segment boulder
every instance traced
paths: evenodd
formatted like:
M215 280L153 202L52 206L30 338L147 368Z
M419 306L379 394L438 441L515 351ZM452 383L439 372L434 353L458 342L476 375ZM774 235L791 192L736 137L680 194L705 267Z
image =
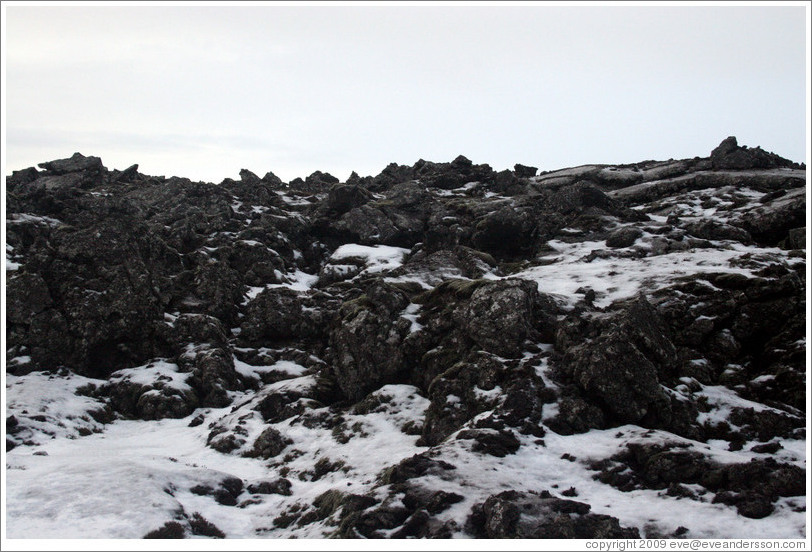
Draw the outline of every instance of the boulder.
M546 491L539 493L531 492L505 491L496 495L490 496L485 502L474 505L465 527L466 531L478 538L524 538L583 539L610 538L617 539L640 538L638 529L621 527L617 518L590 513L591 507L587 504L571 500L556 498Z
M770 152L765 151L758 147L750 149L745 146L739 146L735 136L730 136L721 142L711 153L710 158L713 169L718 170L735 170L764 169L780 167L799 168L799 165Z
M48 175L62 175L68 173L85 171L99 173L103 171L104 169L100 158L91 156L87 158L78 152L73 154L70 158L41 163L38 166L46 171Z
M340 321L331 331L329 340L333 359L333 372L339 387L346 397L357 401L382 385L403 380L406 376L402 342L410 332L411 322L399 316L409 303L408 297L401 291L381 281L375 281L367 287L365 294L343 304L339 313Z
M519 178L531 178L535 176L538 170L537 167L528 166L520 164L514 164L514 174Z
M461 310L459 322L468 336L484 350L503 356L509 357L521 354L525 341L535 339L538 335L536 328L537 321L535 305L540 298L536 283L524 280L509 279L487 283L474 291L466 307Z

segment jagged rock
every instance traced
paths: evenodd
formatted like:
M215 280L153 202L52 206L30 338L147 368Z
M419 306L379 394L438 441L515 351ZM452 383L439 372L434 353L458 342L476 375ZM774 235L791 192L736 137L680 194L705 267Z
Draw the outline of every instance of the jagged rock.
M156 420L166 418L182 418L191 414L198 406L198 398L184 382L177 384L165 373L157 372L148 378L137 373L137 370L128 369L122 372L114 372L111 378L99 391L100 395L108 397L112 409L126 416L146 420ZM160 360L159 365L170 368L177 368Z
M690 234L698 238L712 240L731 240L743 243L749 243L752 238L748 232L739 228L726 224L711 220L702 220L685 225L685 230Z
M324 333L323 325L329 320L329 314L307 308L305 303L294 291L282 288L265 289L247 304L245 315L241 324L241 337L251 343L276 342L282 342L316 337Z
M490 180L493 176L493 171L489 165L475 165L461 154L450 163L436 163L420 161L413 166L413 176L426 185L443 189L453 189L458 188L470 182L482 182Z
M535 176L538 170L537 167L528 166L520 164L514 164L514 172L517 177L522 178L531 178Z
M211 349L200 352L195 356L194 367L188 382L192 387L199 398L200 407L211 407L220 408L228 405L232 402L227 391L240 389L242 387L234 367L232 355L225 349Z
M245 169L241 169L239 173L240 178L243 183L256 185L261 182L260 178L255 174L249 170Z
M528 210L518 211L510 207L505 207L486 216L476 225L472 238L472 243L475 247L500 258L531 255L537 243L537 227L533 216Z
M212 316L201 314L183 313L173 320L170 327L167 331L167 340L171 340L175 348L176 354L182 354L188 344L207 344L214 348L219 348L223 349L228 347L228 337L220 319Z
M634 244L643 234L639 228L631 227L623 227L611 233L606 242L607 247L614 248L619 248L628 247Z
M387 383L392 383L404 378L405 374L404 354L401 346L411 327L411 322L398 316L409 303L408 297L398 289L377 280L366 289L366 294L344 303L340 311L340 322L330 333L330 345L333 350L334 372L338 385L345 396L354 400L362 399L367 393Z
M739 219L734 222L745 231L749 233L756 242L771 246L775 246L789 239L789 233L795 229L807 225L805 190L799 189L792 191L781 197L768 202L764 205L751 210L741 215Z
M603 429L607 425L605 413L597 406L588 402L583 398L575 394L571 396L563 396L558 403L558 412L556 416L546 421L546 425L555 432L564 435L587 432L591 429Z
M739 146L736 137L732 136L722 141L711 153L710 158L713 169L731 169L735 170L758 169L764 169L776 167L786 167L797 168L798 165L770 152L766 152L759 147L751 148Z
M258 483L248 485L246 489L249 493L256 494L277 494L285 496L291 496L292 494L291 489L292 485L290 481L284 478L280 478L273 481L262 481Z
M502 430L481 429L477 430L465 430L458 433L456 439L470 439L475 442L471 450L498 457L503 457L509 454L513 454L520 448L520 442L512 432L508 430Z
M41 163L37 166L46 170L49 175L62 175L67 173L80 172L101 172L104 168L100 158L91 156L87 158L78 152L73 154L70 158Z
M185 531L183 526L179 523L175 521L168 521L160 528L149 532L142 538L147 539L180 539L185 538Z
M10 394L7 443L13 462L48 461L35 446L47 438L83 437L117 416L150 420L190 416L178 425L221 453L256 458L280 477L250 482L246 499L242 481L205 480L188 490L244 515L279 508L273 522L223 526L236 535L249 526L265 536L432 538L471 536L498 538L637 538L615 518L592 514L588 505L559 497L594 497L585 484L565 483L555 496L516 488L524 458L559 450L543 462L562 462L574 478L585 463L599 482L646 496L654 505L677 501L702 513L724 508L751 519L799 516L806 488L798 440L805 438L806 377L805 230L807 215L803 167L730 139L708 158L584 166L536 175L537 168L520 165L500 173L461 156L449 163L389 164L377 178L352 175L346 183L319 171L286 186L270 171L262 179L247 169L218 185L139 174L137 165L109 172L97 159L78 155L16 172L7 178L7 350ZM225 533L198 514L175 509L158 535L223 537ZM593 430L600 441L615 438L621 452L598 462L583 452L560 453L570 434ZM339 245L398 246L399 268L334 254ZM70 371L103 380L82 384L66 404L83 404L80 416L57 416ZM685 537L688 529L668 527L652 506L646 537ZM156 491L168 505L191 473L178 458L167 459L187 471ZM727 441L725 465L712 460L701 443ZM353 458L368 442L379 448L362 464ZM698 537L711 523L696 515L690 538ZM452 521L474 503L466 528ZM489 480L470 481L488 465ZM679 445L662 441L669 432L680 436ZM313 499L314 484L330 489ZM628 300L634 286L645 295ZM361 473L372 462L379 473ZM386 425L386 435L370 435Z
M595 338L568 346L573 338L567 336L569 326L564 325L558 337L559 344L566 350L561 368L563 377L573 380L583 392L587 400L594 397L610 422L614 420L619 424L634 423L648 427L663 427L679 433L692 433L691 424L696 414L686 405L668 396L660 383L674 377L677 352L665 326L648 301L641 296L613 318L606 319L593 330Z
M383 484L393 484L402 483L410 479L416 478L428 474L439 474L445 471L457 469L455 466L442 460L435 460L426 456L427 455L418 454L403 460L399 463L386 471L381 479Z
M526 493L514 491L507 491L490 497L483 503L474 505L466 525L466 531L478 538L617 538L639 538L638 529L622 527L614 517L589 513L590 506L584 503L552 497L549 492L535 493Z
M330 215L335 216L340 215L354 208L359 207L374 198L371 193L362 187L357 185L336 185L330 188L327 198L324 203L324 208Z
M259 435L255 441L252 449L245 454L245 456L252 457L257 457L265 459L271 458L277 456L290 445L293 441L282 435L279 431L272 427L268 427Z
M535 304L542 301L536 283L515 279L511 279L484 284L472 293L470 301L462 313L460 321L468 336L484 350L508 357L514 356L521 353L524 342L537 336L536 324L537 320Z

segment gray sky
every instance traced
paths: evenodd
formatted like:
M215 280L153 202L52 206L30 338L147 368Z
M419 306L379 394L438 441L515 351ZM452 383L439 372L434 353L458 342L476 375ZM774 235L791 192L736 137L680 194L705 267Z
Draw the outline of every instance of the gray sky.
M5 29L6 173L77 152L100 156L107 167L121 169L138 162L143 173L218 182L246 167L261 176L270 169L285 181L322 169L344 180L351 171L375 175L391 162L410 165L419 159L448 162L460 154L500 170L519 162L548 170L588 163L626 163L644 160L706 156L725 136L736 135L741 145L758 146L797 161L806 160L806 12L802 2L793 6L578 6L525 5L297 6L49 6L4 4Z

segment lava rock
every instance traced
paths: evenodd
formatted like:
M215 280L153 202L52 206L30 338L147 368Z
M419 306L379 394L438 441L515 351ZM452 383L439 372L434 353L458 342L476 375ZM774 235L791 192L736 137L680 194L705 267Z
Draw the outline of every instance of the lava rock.
M466 524L466 531L479 538L639 538L638 529L622 527L614 517L589 513L590 506L584 503L552 497L549 492L536 493L530 492L507 491L490 497L484 503L475 504Z
M246 457L257 457L267 459L278 456L284 450L294 441L282 435L279 431L272 427L268 427L260 434L255 441L252 449L244 454Z

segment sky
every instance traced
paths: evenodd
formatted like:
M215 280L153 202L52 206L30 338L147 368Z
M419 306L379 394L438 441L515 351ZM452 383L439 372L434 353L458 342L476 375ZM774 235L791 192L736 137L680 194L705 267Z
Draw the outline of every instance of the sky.
M345 180L352 171L375 176L390 162L410 165L421 159L443 163L461 155L500 171L519 163L550 170L590 163L614 164L705 156L727 136L736 135L740 144L763 148L796 161L807 161L807 3L782 5L603 4L420 4L290 5L251 3L245 5L157 4L136 6L119 3L83 5L4 2L4 173L78 153L99 156L108 168L121 170L137 162L141 173L219 182L245 168L261 176L270 170L286 181L321 170Z

